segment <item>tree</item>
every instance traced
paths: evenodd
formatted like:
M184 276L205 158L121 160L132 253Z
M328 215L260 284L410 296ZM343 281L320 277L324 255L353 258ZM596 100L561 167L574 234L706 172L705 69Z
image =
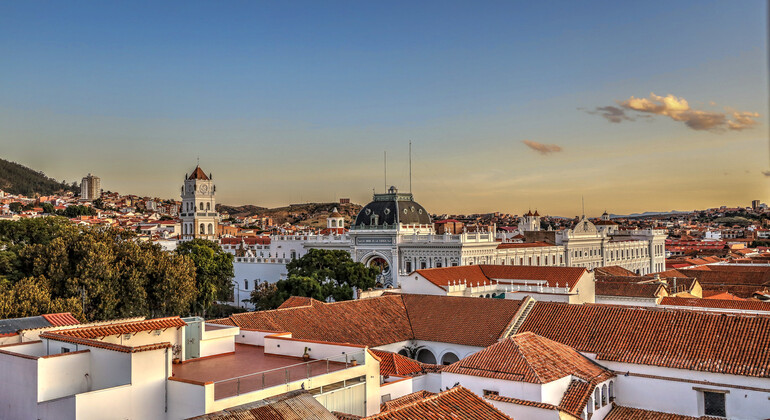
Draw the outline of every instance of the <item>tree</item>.
M199 292L193 312L201 311L204 316L207 309L217 300L224 301L229 299L232 293L233 287L231 280L234 276L233 265L233 255L223 251L217 243L208 240L194 239L179 245L176 250L177 254L191 258L196 268L196 287Z
M266 281L256 283L253 291L251 293L249 301L255 306L255 310L259 311L264 310L276 309L284 301L280 298L277 285Z
M311 249L307 254L287 264L288 278L276 284L281 297L287 298L293 295L311 297L321 300L326 300L330 298L336 301L349 300L353 298L353 292L354 288L365 290L374 286L379 270L373 267L366 267L363 263L354 262L347 251ZM309 294L316 293L316 288L308 285L309 280L315 282L320 289L320 294ZM290 296L285 296L288 292Z
M19 213L21 210L23 205L19 202L11 202L9 205L9 210L14 213Z
M55 212L54 206L50 203L46 203L48 202L42 204L42 208L44 213L49 214L54 214Z

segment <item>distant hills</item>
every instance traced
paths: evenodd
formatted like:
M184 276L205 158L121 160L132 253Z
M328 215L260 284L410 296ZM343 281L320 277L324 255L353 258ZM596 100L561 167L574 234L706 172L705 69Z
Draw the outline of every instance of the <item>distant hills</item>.
M692 212L680 211L669 211L667 212L652 212L634 213L627 215L621 215L611 214L609 218L633 218L642 217L657 216L661 216L681 214L687 214Z
M5 160L0 157L0 190L16 195L20 194L28 196L41 195L48 195L59 192L69 191L78 192L80 187L75 183L68 185L47 176L43 172L37 171L17 163Z
M325 227L326 217L335 207L345 218L347 224L356 217L362 206L352 203L343 204L332 202L330 203L315 203L293 204L287 206L270 209L263 207L253 205L235 206L222 205L218 204L216 209L221 213L226 213L234 217L247 217L255 215L262 217L269 217L273 218L274 223L281 224L286 222L291 223L300 223L314 227Z

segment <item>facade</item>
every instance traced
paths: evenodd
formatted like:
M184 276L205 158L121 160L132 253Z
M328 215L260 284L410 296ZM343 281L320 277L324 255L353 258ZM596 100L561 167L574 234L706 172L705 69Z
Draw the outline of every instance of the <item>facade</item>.
M481 264L534 266L583 267L590 270L600 267L613 265L620 266L636 274L644 275L665 270L665 231L649 229L621 230L606 214L595 224L584 217L573 228L560 231L540 230L540 214L529 212L520 219L519 230L539 240L522 243L505 242L496 232L495 225L488 229L480 228L473 231L464 228L457 234L455 227L441 226L439 234L427 210L415 201L411 193L402 193L392 186L385 194L374 194L373 201L363 207L348 230L344 226L344 219L332 215L327 222L327 228L317 235L274 235L253 247L228 243L225 250L236 255L234 263L236 295L248 296L250 290L241 288L246 284L253 285L255 281L277 282L286 272L285 264L293 258L300 258L310 249L331 249L348 251L354 261L381 268L379 283L382 287L398 287L416 270ZM242 306L249 306L245 303L238 302Z
M88 175L82 178L81 183L81 192L80 199L83 201L92 201L97 199L101 197L102 190L101 189L100 178L89 173Z
M211 240L216 240L219 220L219 215L215 208L216 202L215 196L216 190L211 174L208 175L197 165L195 169L189 176L185 175L184 184L181 189L181 195L182 201L180 213L182 232L182 240L190 240L196 238Z

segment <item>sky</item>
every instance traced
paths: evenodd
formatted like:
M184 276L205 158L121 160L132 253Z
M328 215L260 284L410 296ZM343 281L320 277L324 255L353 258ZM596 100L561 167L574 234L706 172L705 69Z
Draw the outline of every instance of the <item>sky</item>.
M572 216L580 214L582 197L587 215L696 209L725 205L749 205L754 198L769 203L767 11L764 1L570 1L278 2L30 1L0 3L0 156L72 183L90 172L100 177L104 190L177 199L183 176L199 165L216 180L218 203L275 207L291 203L335 201L343 197L364 204L389 184L409 191L409 141L412 145L412 190L416 199L432 213L504 212L518 214L537 208L541 214Z

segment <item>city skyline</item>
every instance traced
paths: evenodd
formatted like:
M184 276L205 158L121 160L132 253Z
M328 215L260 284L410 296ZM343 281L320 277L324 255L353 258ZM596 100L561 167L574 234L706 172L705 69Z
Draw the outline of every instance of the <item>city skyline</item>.
M553 3L538 5L435 3L403 8L355 4L233 4L225 8L202 4L71 3L67 5L7 4L0 6L0 52L11 60L0 71L5 93L0 99L2 156L71 183L90 172L102 178L104 190L177 199L182 172L191 172L198 156L203 169L214 174L220 204L274 207L298 202L333 201L343 196L363 205L384 188L382 151L388 151L388 184L408 190L408 141L413 141L413 190L416 200L435 213L525 212L529 208L553 215L579 215L584 195L587 214L680 210L749 204L752 199L767 200L767 104L765 2L685 2L630 5Z

